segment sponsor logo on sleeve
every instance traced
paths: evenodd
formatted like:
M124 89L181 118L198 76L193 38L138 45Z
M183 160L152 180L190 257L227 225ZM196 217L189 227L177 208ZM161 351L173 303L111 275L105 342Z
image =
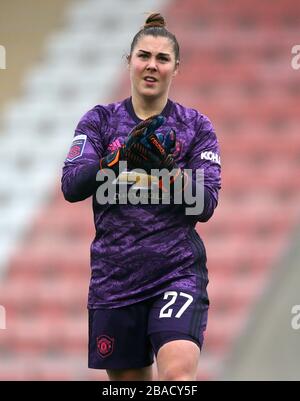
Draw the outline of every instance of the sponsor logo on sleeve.
M218 154L211 151L205 151L201 153L201 159L208 160L216 163L220 165L221 163L220 156Z
M81 134L74 137L72 144L67 157L67 161L72 161L81 156L82 156L83 151L85 146L87 136L83 134Z

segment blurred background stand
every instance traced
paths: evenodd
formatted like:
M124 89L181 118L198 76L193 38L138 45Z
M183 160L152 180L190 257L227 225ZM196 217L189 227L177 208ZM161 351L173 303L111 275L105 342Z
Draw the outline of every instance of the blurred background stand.
M300 303L299 259L300 184L300 74L291 67L291 48L299 42L300 8L298 0L255 0L239 2L228 0L58 0L48 2L12 0L0 4L0 44L6 48L6 70L0 70L0 304L6 308L7 329L0 331L0 380L107 380L106 373L87 369L87 315L86 306L89 276L89 248L94 232L90 199L76 204L66 204L60 190L61 169L77 124L82 115L96 104L119 100L129 95L129 81L125 57L133 37L145 20L145 12L161 11L181 45L181 70L173 84L171 98L208 116L213 122L220 142L223 180L219 204L211 221L196 226L207 247L210 281L208 288L211 304L207 331L197 379L300 379L299 332L291 329L291 307Z

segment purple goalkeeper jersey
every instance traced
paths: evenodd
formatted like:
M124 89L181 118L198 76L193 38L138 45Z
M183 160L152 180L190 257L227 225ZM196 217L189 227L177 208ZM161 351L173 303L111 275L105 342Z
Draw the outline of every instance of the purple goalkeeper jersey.
M174 156L178 167L192 169L193 173L198 169L204 169L204 206L201 214L191 216L186 214L183 206L174 204L108 204L102 205L97 202L96 193L100 183L95 180L100 167L99 160L120 146L133 128L141 121L134 112L131 97L123 101L110 104L105 106L97 105L83 116L77 125L71 147L63 168L62 188L66 201L75 202L93 196L93 208L96 233L91 246L91 276L88 301L88 308L111 308L123 306L138 302L159 294L171 288L188 290L200 295L205 293L208 281L206 265L206 254L204 244L195 229L196 222L205 222L211 217L218 202L218 192L220 188L220 160L218 142L212 124L206 116L193 109L188 108L169 100L161 114L167 119L158 131L164 134L172 127L176 133L176 149Z

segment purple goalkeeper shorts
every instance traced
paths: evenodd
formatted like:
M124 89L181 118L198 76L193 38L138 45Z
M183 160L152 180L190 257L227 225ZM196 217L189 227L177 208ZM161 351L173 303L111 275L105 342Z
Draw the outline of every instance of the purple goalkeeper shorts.
M201 349L204 337L207 321L209 303L208 298L181 290L168 291L145 301L119 308L107 309L89 309L89 350L88 367L95 369L129 369L140 368L151 365L161 346L170 341L178 339L184 339L192 341L198 345Z

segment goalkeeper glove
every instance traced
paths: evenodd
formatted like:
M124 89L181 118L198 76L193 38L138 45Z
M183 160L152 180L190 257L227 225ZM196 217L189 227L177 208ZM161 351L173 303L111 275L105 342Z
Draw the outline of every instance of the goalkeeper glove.
M148 174L152 174L154 169L160 170L165 169L169 170L169 174L160 176L159 179L159 188L165 192L168 192L168 186L173 192L174 185L176 180L179 179L183 180L184 176L181 170L176 163L171 152L175 149L176 141L176 136L175 131L171 129L164 137L159 133L156 134L152 132L142 137L140 141L132 146L131 151L137 154L138 163L136 163L135 167L145 169Z
M131 150L135 155L135 167L145 169L149 175L152 169L161 169L165 168L170 171L175 167L175 163L173 158L168 149L171 143L175 144L176 138L174 130L170 130L162 141L158 139L161 138L161 134L155 135L157 134L151 132L149 135L145 136L138 142L133 144ZM166 144L169 143L169 146Z
M138 124L130 133L127 139L125 144L118 149L110 153L104 157L100 161L100 169L110 168L117 172L118 166L119 161L128 161L131 167L138 165L140 167L142 160L139 155L132 151L142 138L151 134L164 123L165 119L161 116L156 115L152 116Z

